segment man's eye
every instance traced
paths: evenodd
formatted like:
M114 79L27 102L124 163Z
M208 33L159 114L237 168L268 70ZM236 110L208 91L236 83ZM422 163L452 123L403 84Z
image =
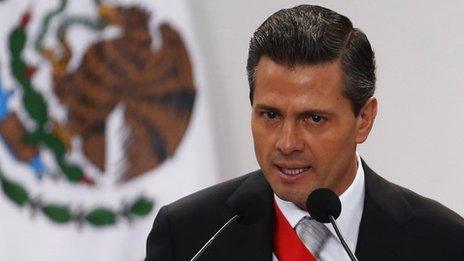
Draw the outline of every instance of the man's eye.
M310 115L305 119L309 122L315 124L322 124L324 122L325 118L321 116L317 115Z
M311 115L311 120L316 123L319 123L322 119L322 117L317 115Z
M278 115L275 111L267 111L263 113L266 118L271 119L275 119Z

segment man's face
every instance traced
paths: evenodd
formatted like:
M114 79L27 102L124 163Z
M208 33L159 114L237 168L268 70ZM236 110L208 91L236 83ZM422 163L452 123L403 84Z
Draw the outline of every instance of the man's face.
M366 116L365 106L361 111L360 116L355 117L349 100L342 95L343 73L338 61L311 66L297 66L292 69L276 63L264 55L260 60L256 74L254 96L252 107L252 130L256 157L265 176L275 193L284 200L293 202L304 209L307 196L314 190L321 187L328 187L340 196L351 183L355 175L357 167L355 153L357 144L362 142L366 139L375 116L376 108L376 101L371 99L366 105L370 107L371 118Z

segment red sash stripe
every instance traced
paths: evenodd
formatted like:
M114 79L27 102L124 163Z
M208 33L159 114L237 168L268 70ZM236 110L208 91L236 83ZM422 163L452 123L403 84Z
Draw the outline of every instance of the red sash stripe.
M312 254L305 246L302 242L281 211L274 201L275 214L274 231L274 250L275 254L279 261L316 261L316 258Z

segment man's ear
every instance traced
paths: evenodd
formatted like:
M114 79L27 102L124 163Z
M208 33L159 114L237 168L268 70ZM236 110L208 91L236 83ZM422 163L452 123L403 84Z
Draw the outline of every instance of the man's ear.
M378 105L377 101L375 97L371 97L361 109L358 116L357 117L357 130L356 143L359 144L363 143L367 138L373 126L377 113L377 109Z

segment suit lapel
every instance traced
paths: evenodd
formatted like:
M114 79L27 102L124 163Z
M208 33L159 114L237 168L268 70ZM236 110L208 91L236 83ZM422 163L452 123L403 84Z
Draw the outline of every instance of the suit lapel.
M365 174L366 188L364 206L356 250L356 256L361 260L410 260L410 257L406 256L404 249L404 238L402 226L415 217L408 202L402 196L397 187L379 176L366 165L364 161L362 161Z

